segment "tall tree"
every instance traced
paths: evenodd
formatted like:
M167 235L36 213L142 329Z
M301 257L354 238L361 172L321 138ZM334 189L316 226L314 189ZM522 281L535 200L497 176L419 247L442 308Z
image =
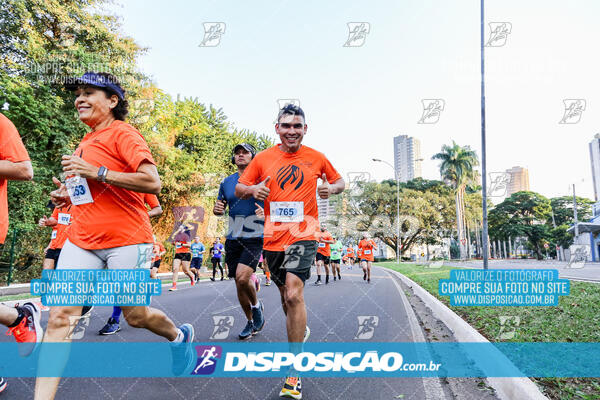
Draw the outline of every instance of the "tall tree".
M441 161L439 168L443 180L450 184L453 187L455 195L456 221L457 233L460 251L460 258L464 259L468 257L466 242L467 242L466 234L465 203L464 199L466 186L473 181L475 174L474 167L479 165L478 159L475 151L471 150L469 146L460 146L453 141L452 146L447 145L443 145L441 151L433 156L432 159Z

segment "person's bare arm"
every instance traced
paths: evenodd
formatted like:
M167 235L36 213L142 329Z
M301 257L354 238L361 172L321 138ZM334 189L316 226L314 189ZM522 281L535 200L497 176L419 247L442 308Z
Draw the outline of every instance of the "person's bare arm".
M162 206L158 205L159 206L155 207L148 211L148 214L150 218L160 216L163 212Z
M21 180L25 181L33 179L33 171L31 161L12 162L8 160L0 160L0 179L13 180Z

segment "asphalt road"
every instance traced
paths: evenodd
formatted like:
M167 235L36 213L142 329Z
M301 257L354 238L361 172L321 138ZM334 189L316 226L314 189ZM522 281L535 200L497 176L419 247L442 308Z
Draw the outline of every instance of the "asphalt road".
M314 287L314 273L304 290L308 313L308 321L311 331L310 341L352 342L357 341L422 341L423 337L414 315L410 321L406 307L406 298L392 276L380 268L374 268L371 284L363 282L361 269L342 267L343 280ZM200 378L196 379L132 378L63 378L56 399L277 399L283 382L283 378ZM194 326L196 334L195 341L238 342L237 335L246 323L238 303L233 280L219 282L204 282L195 286L181 285L178 292L165 292L153 301L153 306L164 310L177 325L188 322ZM303 383L303 399L420 399L435 400L448 398L440 388L439 379L399 378L390 379L374 378L304 378ZM250 341L279 342L286 341L285 319L280 304L279 293L275 285L263 286L258 294L265 304L266 322L264 329ZM112 336L98 336L98 332L112 312L110 307L96 307L81 340L95 342L126 341L163 341L146 330L132 328L122 321L122 331ZM8 378L9 386L0 397L8 399L29 399L33 397L34 378ZM219 340L211 339L215 326L213 317L233 319L233 326L226 338ZM378 324L370 337L356 338L359 331L359 318L374 316L378 318ZM43 312L43 323L45 327L48 313ZM0 335L0 341L13 340L6 336Z

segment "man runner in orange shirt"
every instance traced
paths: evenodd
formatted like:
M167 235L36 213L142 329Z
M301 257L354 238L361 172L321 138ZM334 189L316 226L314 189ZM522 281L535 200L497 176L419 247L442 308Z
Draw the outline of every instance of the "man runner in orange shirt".
M363 270L363 280L367 280L367 283L370 283L370 280L372 263L374 260L374 250L378 248L373 240L369 239L367 235L363 235L362 239L359 243L360 260L360 264Z
M328 284L329 282L329 275L330 253L330 245L335 242L330 234L323 225L320 233L318 236L318 248L316 256L316 260L317 280L315 281L315 285L321 285L321 279L320 270L324 267L326 275L325 283Z
M319 225L316 192L325 199L344 190L345 184L341 176L322 153L301 144L303 138L307 131L304 112L300 107L288 103L279 113L275 129L282 143L257 154L239 179L235 192L236 197L245 199L253 197L264 202L265 223L264 228L264 253L273 281L279 287L283 310L286 315L286 323L288 339L292 351L296 354L300 352L307 332L306 319L306 308L303 295L305 281L310 277L310 267L317 250L317 236ZM301 381L296 371L291 370L280 393L280 397L301 399ZM324 180L317 186L319 178Z

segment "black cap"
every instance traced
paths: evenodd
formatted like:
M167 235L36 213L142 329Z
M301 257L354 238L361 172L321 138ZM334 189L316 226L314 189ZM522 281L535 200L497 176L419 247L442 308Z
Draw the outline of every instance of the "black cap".
M236 145L233 150L233 154L234 154L241 148L251 153L253 157L256 155L256 151L254 147L251 144L247 143L242 143L237 145Z

